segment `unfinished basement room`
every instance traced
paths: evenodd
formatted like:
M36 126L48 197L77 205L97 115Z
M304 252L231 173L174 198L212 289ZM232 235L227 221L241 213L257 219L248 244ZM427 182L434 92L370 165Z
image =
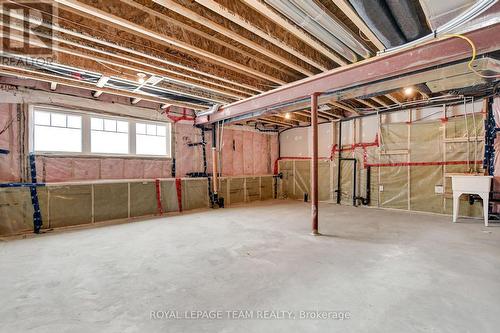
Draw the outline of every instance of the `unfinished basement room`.
M409 332L498 333L500 328L500 1L491 0L0 0L1 19L0 70L0 333L37 332L197 332L308 332Z

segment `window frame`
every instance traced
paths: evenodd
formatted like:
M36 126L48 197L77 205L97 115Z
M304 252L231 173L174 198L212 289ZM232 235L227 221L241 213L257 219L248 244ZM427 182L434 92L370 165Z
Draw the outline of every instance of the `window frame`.
M157 121L148 119L107 114L96 112L75 110L66 108L42 105L29 105L28 121L29 135L28 139L29 145L29 151L35 155L48 156L110 157L130 158L139 159L159 159L172 160L173 145L172 134L173 129L172 122L167 120L163 121ZM34 134L35 130L34 115L35 111L40 111L80 116L82 117L81 135L82 145L82 152L41 151L34 151ZM91 117L98 118L128 122L128 140L129 154L115 153L91 153ZM142 123L166 126L167 155L150 155L136 154L136 123Z
M137 137L138 135L142 135L156 137L164 137L157 134L153 135L149 134L147 134L147 126L150 125L161 126L165 126L166 133L165 134L165 138L167 141L166 149L168 154L171 155L171 151L172 147L168 145L169 140L171 143L171 125L170 127L164 123L153 122L143 121L138 121L135 123L134 132L134 136L135 152L136 156L165 156L163 155L158 155L138 154L137 151L136 147L137 141ZM137 124L140 124L138 123L146 125L146 129L145 134L138 134L137 131ZM158 129L156 126L156 131L158 131Z

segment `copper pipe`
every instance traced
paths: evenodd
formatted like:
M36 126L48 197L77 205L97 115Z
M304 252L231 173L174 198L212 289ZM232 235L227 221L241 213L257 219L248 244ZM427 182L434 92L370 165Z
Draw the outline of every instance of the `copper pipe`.
M312 147L311 170L311 187L312 221L312 235L319 235L318 228L318 97L319 93L313 93L311 96L311 135Z

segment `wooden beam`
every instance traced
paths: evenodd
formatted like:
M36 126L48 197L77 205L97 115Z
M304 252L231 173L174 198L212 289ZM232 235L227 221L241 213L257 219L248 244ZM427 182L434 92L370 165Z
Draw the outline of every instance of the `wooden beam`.
M347 106L342 104L343 103L333 101L329 101L328 104L329 104L345 111L359 115L359 111L358 113L354 108L350 107Z
M293 127L293 125L288 123L280 122L281 121L270 120L266 118L257 118L258 121L275 125L287 127Z
M378 97L372 97L372 101L373 100L378 103L382 105L383 106L390 106L387 103Z
M340 65L345 65L349 63L343 59L333 52L328 48L310 36L309 34L292 23L291 23L281 15L277 13L265 3L259 0L242 0L243 2L285 29L307 44L333 61Z
M57 84L94 91L96 86L92 83L70 78L64 78L59 76L40 72L8 65L0 64L0 74L3 75L11 76L23 79L29 79L47 82L56 82ZM119 89L103 87L99 89L104 93L132 98L141 98L148 101L161 104L167 103L173 105L187 108L195 110L206 110L207 107L191 103L177 101L169 99L150 96Z
M401 103L397 98L390 94L386 94L385 96L395 103L397 104L401 104Z
M250 40L229 29L210 20L186 8L171 0L152 0L156 3L185 17L186 17L195 22L211 29L246 46L259 52L270 58L280 62L280 63L308 76L314 75L314 73L283 57L274 52L271 51L257 43ZM132 0L124 0L129 2Z
M261 30L242 17L230 11L225 7L218 3L212 0L193 0L201 5L219 14L242 27L262 38L293 55L302 60L308 63L312 66L321 70L322 71L326 71L329 69L324 66L318 62L310 58L304 54L296 50L279 39Z
M255 87L247 85L188 67L183 65L128 48L122 46L102 39L93 37L86 34L63 28L57 25L50 25L46 23L35 22L29 18L25 21L45 27L64 34L97 44L105 47L92 47L91 50L112 57L132 62L140 65L158 70L159 68L166 73L175 75L174 79L169 75L170 80L178 81L185 84L203 89L209 90L238 98L251 96L253 93L227 86L228 83L254 92L264 92ZM178 70L170 70L164 66L156 65L151 62L142 61L130 56L118 53L115 50L126 52L145 59L153 60L155 63L162 64L178 68ZM24 17L11 12L10 16L18 20L25 20ZM229 91L206 86L206 83L229 90ZM208 78L227 83L223 84L208 80ZM63 40L51 35L51 38L57 41ZM187 74L181 71L187 71L191 73ZM193 73L203 77L198 77L192 74ZM11 22L10 27L15 27ZM114 50L111 52L106 50L108 49Z
M354 24L359 30L361 32L372 42L379 51L385 49L385 47L375 35L368 27L365 23L358 15L354 9L347 0L330 0L335 4Z
M361 99L354 99L358 102L370 108L376 108L378 107L374 104L368 101Z
M215 31L238 42L239 43L257 51L291 68L308 76L315 74L285 58L252 41L247 39L236 33L203 17L171 0L153 0L153 1L169 10L171 10ZM147 13L161 20L165 20L178 26L185 30L199 35L209 41L220 44L227 48L237 52L262 63L279 71L284 71L291 76L298 77L295 73L283 69L264 59L256 58L254 54L249 53L240 47L235 46L211 35L172 18L150 8L140 4L132 0L120 0L123 2Z
M116 26L123 30L142 35L154 40L159 43L164 45L177 47L178 48L195 54L203 58L211 60L224 65L230 68L238 70L244 73L259 77L272 82L280 84L283 84L287 82L253 69L241 64L181 41L175 39L165 34L156 32L117 16L110 14L95 7L84 4L76 0L54 0L55 2L73 9L79 12L84 13L94 18L103 20L114 26Z
M72 49L65 48L59 45L64 43L78 48L93 52L107 54L100 50L91 47L57 38L52 36L52 40L58 42L52 46L52 50L62 53L97 62L99 64L106 64L129 70L136 73L146 72L152 77L156 75L163 76L163 74L158 70L143 70L145 69L125 65L125 64L108 60L107 58L96 57L96 55L85 54ZM216 97L208 97L191 93L180 90L177 92L191 97L211 100L220 103L227 103L226 100L219 99ZM23 42L25 38L11 34L10 39ZM43 46L42 42L38 42L34 39L30 39L30 44L36 46ZM80 66L73 64L63 64L72 67L79 67L79 69L89 70L87 67L83 68ZM11 25L9 26L12 29L21 29L21 28ZM94 97L98 97L101 93L96 92ZM36 36L47 37L49 36L38 34ZM0 26L4 26L4 22L0 22ZM93 67L90 71L97 71ZM61 61L61 57L59 57L59 64ZM145 66L149 66L146 63Z

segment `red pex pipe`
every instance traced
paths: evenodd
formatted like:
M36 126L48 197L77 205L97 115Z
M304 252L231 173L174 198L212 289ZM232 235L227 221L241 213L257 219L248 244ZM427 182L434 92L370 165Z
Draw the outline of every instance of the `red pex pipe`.
M182 212L182 183L180 178L178 178L174 181L176 181L176 188L178 203L178 211L181 212Z
M157 208L159 215L163 215L163 209L161 199L160 184L160 180L158 179L155 180L156 194L157 204Z
M468 163L473 164L482 164L483 162L481 159L476 161L448 161L444 162L440 161L436 162L408 162L386 163L366 163L365 167L386 167L407 166L431 166L454 165L463 165ZM282 157L275 160L274 170L274 174L278 174L278 164L280 160L310 160L310 157ZM318 160L330 160L330 158L323 157L319 157Z
M375 167L386 167L407 166L432 166L453 165L461 165L469 163L474 164L481 164L484 162L480 160L476 161L457 161L435 162L408 162L386 163L380 163L366 164L366 166Z

